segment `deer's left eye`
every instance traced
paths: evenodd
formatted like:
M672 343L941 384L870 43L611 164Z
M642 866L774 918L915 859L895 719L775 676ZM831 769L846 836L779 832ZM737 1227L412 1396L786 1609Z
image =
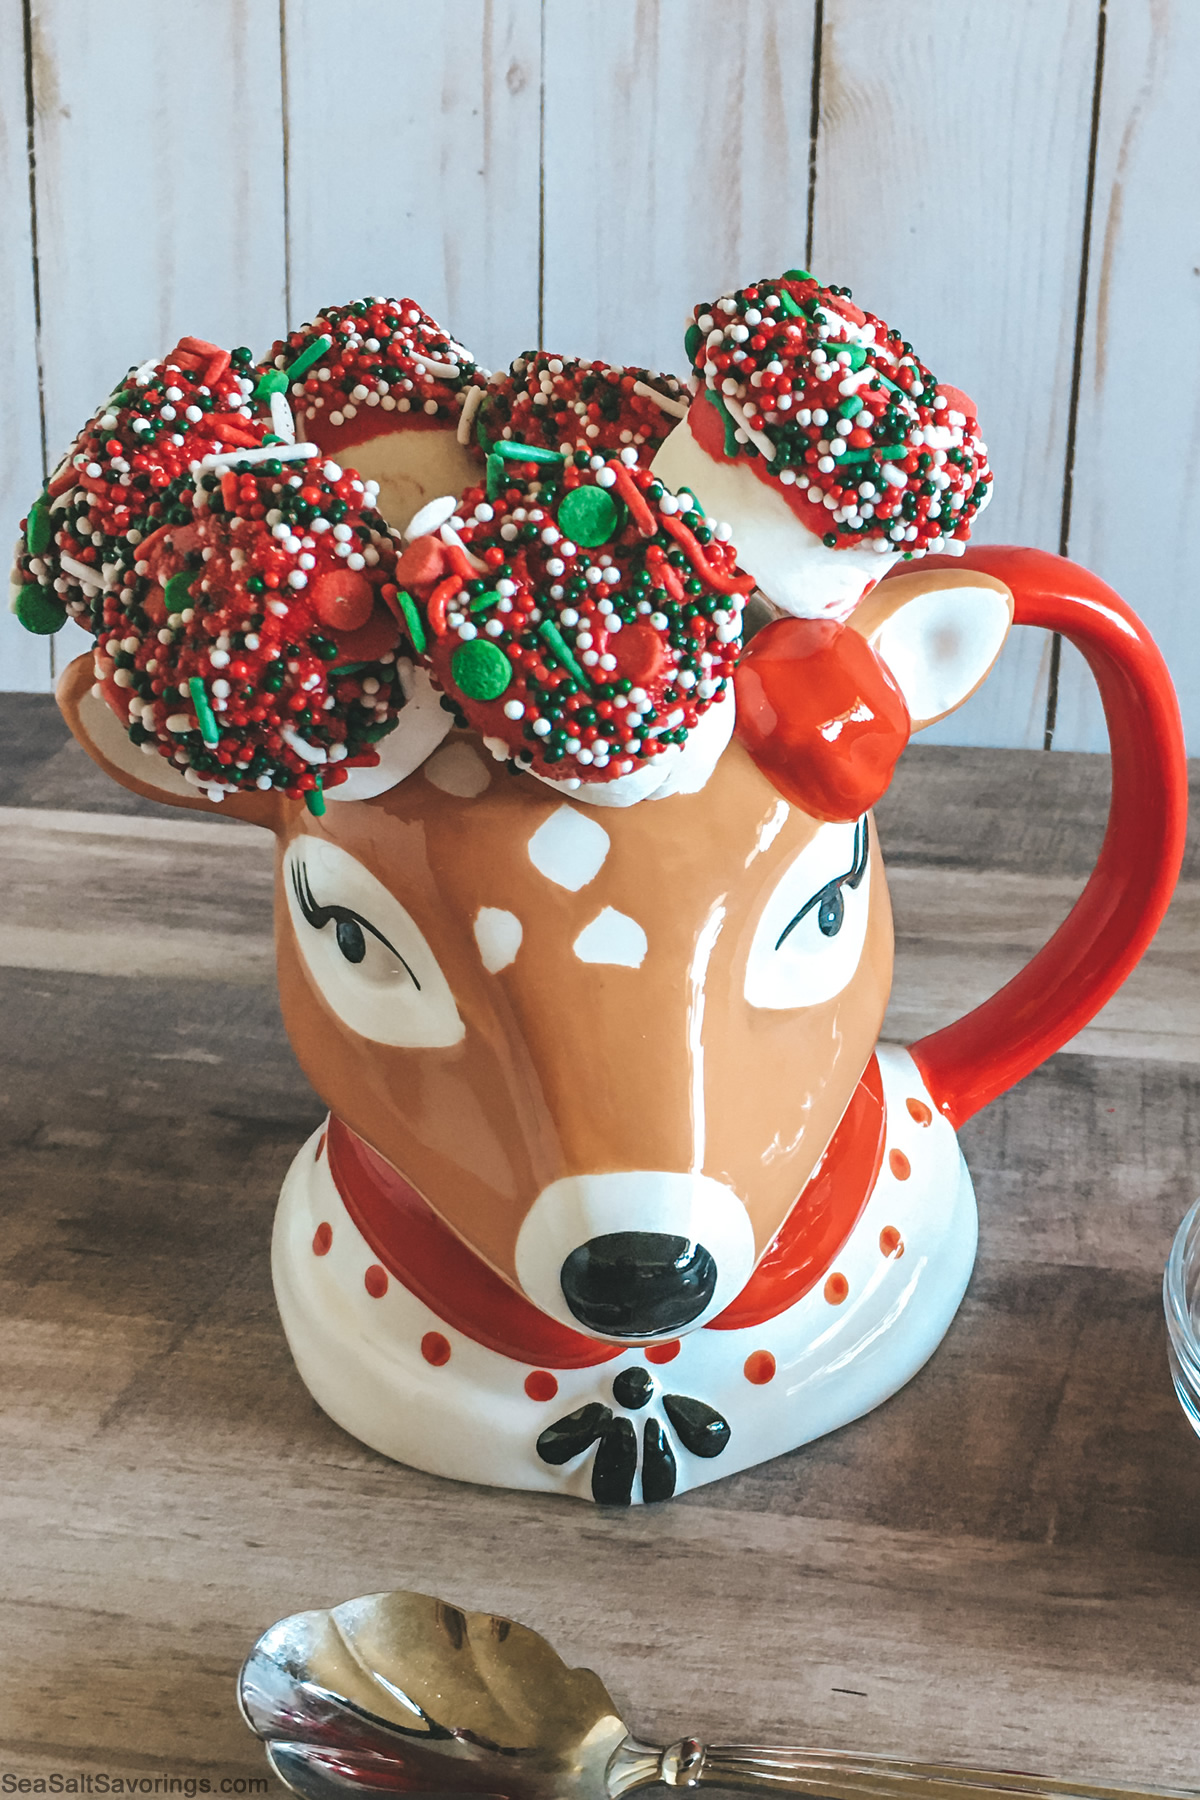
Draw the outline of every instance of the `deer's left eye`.
M824 825L779 879L760 916L746 968L745 992L748 1003L761 1008L780 1010L820 1004L842 991L857 968L865 938L869 904L869 823L865 816L855 824Z
M312 978L327 1003L351 1030L378 1043L430 1049L458 1043L465 1031L452 994L430 946L414 919L387 888L351 855L325 840L303 835L290 846L285 862L284 881L297 944Z

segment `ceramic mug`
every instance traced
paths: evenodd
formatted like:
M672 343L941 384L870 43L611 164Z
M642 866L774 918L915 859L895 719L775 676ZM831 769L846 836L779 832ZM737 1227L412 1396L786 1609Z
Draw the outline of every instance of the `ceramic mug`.
M448 1477L620 1503L661 1499L789 1450L870 1410L905 1383L933 1352L958 1308L976 1255L976 1208L955 1128L1071 1039L1135 966L1166 908L1181 859L1187 783L1178 710L1164 663L1141 622L1108 587L1072 562L1032 549L984 548L887 578L858 608L844 634L890 666L917 725L958 705L986 673L1012 621L1060 633L1083 653L1100 687L1112 745L1112 812L1098 862L1072 913L1024 970L981 1007L907 1048L877 1043L891 982L893 927L872 814L822 823L768 779L770 698L794 658L810 698L806 728L838 783L839 694L814 692L807 620L781 620L749 643L736 678L742 724L700 790L620 810L600 810L498 766L471 732L454 732L394 786L315 815L275 794L231 795L226 809L277 833L277 939L283 1015L301 1064L331 1113L293 1162L277 1209L272 1270L283 1324L300 1373L322 1408L349 1432L390 1457ZM65 674L59 700L74 733L113 776L143 795L206 806L154 758L150 772L93 688L86 656ZM929 687L948 619L959 621L960 657Z

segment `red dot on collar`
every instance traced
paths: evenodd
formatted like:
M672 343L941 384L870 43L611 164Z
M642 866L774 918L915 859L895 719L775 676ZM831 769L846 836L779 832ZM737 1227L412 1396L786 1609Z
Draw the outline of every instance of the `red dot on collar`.
M534 1370L526 1377L524 1383L524 1391L531 1400L543 1402L553 1399L558 1394L558 1381L551 1372L544 1370Z
M776 1372L776 1358L767 1350L758 1350L751 1353L746 1359L744 1366L744 1375L752 1385L765 1385L772 1380Z

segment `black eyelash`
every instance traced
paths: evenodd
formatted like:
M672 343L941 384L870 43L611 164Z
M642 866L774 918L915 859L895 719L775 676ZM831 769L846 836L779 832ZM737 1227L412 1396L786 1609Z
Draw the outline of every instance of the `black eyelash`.
M351 909L338 905L321 905L312 894L306 867L301 863L294 863L291 872L292 885L299 905L306 922L315 929L321 930L330 923L353 922L373 936L396 957L409 975L419 992L421 985L410 965L390 941L368 920Z
M860 884L867 866L868 848L868 822L865 816L855 826L854 853L851 869L828 883L808 900L802 909L793 917L779 937L775 946L777 951L795 927L815 908L820 906L823 901L833 898L844 886L855 890Z

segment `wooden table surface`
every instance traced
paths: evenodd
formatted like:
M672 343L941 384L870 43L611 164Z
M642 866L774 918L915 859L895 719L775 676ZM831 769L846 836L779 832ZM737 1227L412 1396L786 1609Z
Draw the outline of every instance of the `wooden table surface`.
M1200 1445L1183 1423L1167 1373L1159 1277L1174 1225L1200 1189L1200 872L1194 859L1148 964L1100 1023L963 1131L982 1213L979 1262L960 1316L929 1366L890 1403L820 1443L657 1508L612 1514L562 1500L453 1484L385 1462L321 1416L294 1374L272 1303L267 1254L272 1207L288 1160L321 1113L284 1040L271 983L267 842L250 829L137 807L89 768L41 696L0 701L0 997L1 1277L0 1774L201 1777L239 1793L265 1762L233 1706L235 1670L260 1630L289 1611L404 1585L520 1618L602 1674L629 1721L645 1734L804 1740L932 1758L965 1758L1117 1781L1200 1786ZM878 815L899 919L896 1032L926 1029L1012 970L1066 910L1102 834L1107 764L1097 757L913 749Z

